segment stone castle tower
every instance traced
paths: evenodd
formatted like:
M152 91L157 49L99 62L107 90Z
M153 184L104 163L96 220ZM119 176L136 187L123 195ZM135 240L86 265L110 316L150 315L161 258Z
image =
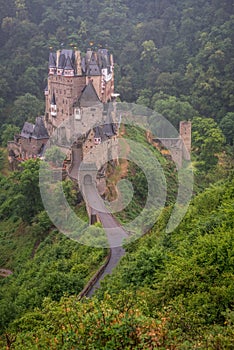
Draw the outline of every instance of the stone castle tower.
M63 49L56 52L50 52L48 66L48 85L45 91L45 116L37 117L35 124L26 122L20 134L15 136L15 140L8 143L9 154L12 160L21 161L29 158L40 157L44 155L45 146L53 134L57 139L57 144L69 150L70 160L77 168L85 156L89 163L95 162L98 169L104 170L102 166L107 154L112 154L112 159L118 159L117 150L118 122L115 118L115 113L106 104L114 100L119 95L114 93L114 66L113 57L106 48L93 51L89 48L84 55L79 50ZM191 142L191 122L183 121L180 125L180 138L159 138L165 147L169 147L179 168L184 160L190 160ZM94 152L98 145L101 150L97 159ZM116 140L116 145L112 142ZM87 154L90 156L88 161Z
M49 56L49 65L48 86L45 92L45 100L46 104L45 115L45 125L49 135L65 120L73 115L76 120L81 119L82 108L88 107L97 100L103 103L110 102L114 96L114 89L113 56L109 53L107 49L99 49L96 53L89 48L82 58L80 51L62 49L56 53L51 52ZM86 90L89 85L89 92Z
M90 49L83 55L78 50L64 49L56 52L50 52L48 66L48 85L45 91L45 115L41 117L37 117L35 124L25 122L22 130L20 134L15 136L15 140L8 143L8 150L11 158L15 161L22 161L29 158L40 157L43 155L44 147L51 136L55 131L59 133L58 140L62 145L64 139L70 140L75 131L78 135L82 129L86 130L86 135L81 135L74 144L69 147L73 153L75 147L81 146L80 162L85 153L99 144L110 138L115 138L117 133L112 119L104 109L107 102L113 101L117 96L114 92L114 66L113 57L107 49L100 49L95 52ZM94 125L95 121L99 122L103 122L103 127L92 128L87 134L87 127ZM69 124L67 130L59 129L59 126L67 120ZM64 131L64 135L60 134Z

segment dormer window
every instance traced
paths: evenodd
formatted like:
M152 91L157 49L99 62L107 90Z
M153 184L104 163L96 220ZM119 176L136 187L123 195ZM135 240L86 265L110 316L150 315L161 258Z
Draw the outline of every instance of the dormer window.
M68 76L69 77L74 76L74 70L64 70L64 76Z
M50 67L49 70L49 75L54 75L56 71L56 68L52 67Z
M52 117L56 117L57 115L57 109L55 97L55 96L54 92L51 100L51 115Z
M80 108L76 107L74 110L74 116L75 120L81 120L81 113Z
M95 139L94 137L94 144L99 145L97 144L101 144L101 138L100 137L96 137Z

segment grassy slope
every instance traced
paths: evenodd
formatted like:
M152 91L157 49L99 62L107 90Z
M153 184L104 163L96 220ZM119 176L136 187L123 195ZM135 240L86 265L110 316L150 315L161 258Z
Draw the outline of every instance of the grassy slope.
M15 216L10 216L8 219L0 222L0 269L7 269L12 270L13 274L5 278L0 277L0 329L3 330L11 320L23 314L25 311L40 305L44 297L50 295L52 299L59 300L64 293L71 294L78 294L103 262L107 252L105 249L101 249L89 247L82 245L77 242L70 240L47 225L47 229L43 226L44 222L35 220L32 225L28 225ZM81 204L74 209L81 219L86 220L87 216L84 205ZM4 150L5 158L1 172L4 177L9 174L6 153ZM3 197L4 198L8 190L5 190Z
M14 221L10 219L6 221L0 222L0 267L15 270L31 257L35 243L36 243L37 239L36 237L33 237L29 227L28 227L19 220Z
M107 199L111 200L116 199L116 192L115 187L119 180L123 179L123 178L128 180L133 184L134 195L131 201L125 209L120 212L115 214L119 220L125 223L135 218L141 212L146 200L146 196L139 192L140 185L142 185L141 179L136 177L140 170L144 170L137 167L134 163L124 159L120 159L120 163L115 170L111 169L110 173L107 180L108 191ZM142 130L132 126L126 125L125 128L121 130L121 136L128 140L133 140L136 144L141 145L150 151L153 157L160 163L167 182L167 195L166 204L168 205L174 203L176 197L177 185L177 174L174 167L174 163L170 159L166 159L160 152L158 149L148 142L145 134ZM143 178L145 191L147 194L147 180ZM126 156L128 152L126 148ZM145 166L147 167L147 162Z

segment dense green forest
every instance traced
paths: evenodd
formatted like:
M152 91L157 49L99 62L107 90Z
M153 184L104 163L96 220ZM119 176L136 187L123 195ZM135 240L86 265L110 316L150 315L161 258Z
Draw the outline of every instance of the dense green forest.
M113 275L107 277L96 296L80 302L77 296L64 296L60 299L62 291L73 292L69 288L70 282L76 288L74 277L80 277L82 271L71 253L72 248L68 240L63 239L63 245L51 244L56 236L51 235L44 241L35 257L34 261L26 263L32 267L23 266L20 275L3 285L2 296L8 287L8 299L1 303L1 321L7 323L6 315L11 322L1 339L3 347L7 342L11 349L76 349L78 345L80 349L202 349L232 349L234 332L233 296L234 290L233 275L234 239L233 205L234 189L233 176L210 187L194 199L186 216L180 226L171 235L165 234L165 227L171 209L166 207L157 224L147 236L127 246L127 254ZM33 308L45 294L40 308ZM52 277L54 288L47 289ZM83 268L86 273L89 267L81 262ZM73 274L69 270L75 262ZM17 318L16 309L22 317ZM41 285L37 282L41 276ZM48 277L42 278L44 272ZM14 304L9 300L15 298ZM17 283L20 289L16 292ZM37 266L40 260L44 262ZM86 250L84 254L91 253Z
M0 249L0 276L2 268L14 272L5 278L0 277L0 349L88 349L229 349L233 349L234 327L234 245L234 183L233 178L234 152L234 6L231 0L149 0L145 2L136 0L78 0L7 0L0 0ZM165 229L177 194L177 176L173 162L162 155L137 128L126 127L125 135L152 150L163 168L170 192L167 196L166 205L154 227L141 239L126 245L127 253L111 276L107 277L94 297L80 301L78 295L92 275L105 260L107 249L91 248L68 239L56 230L43 208L38 183L40 160L30 160L24 163L19 171L11 172L7 162L6 144L20 129L25 121L33 121L36 116L44 114L44 90L46 86L49 51L76 46L83 54L88 47L97 48L106 47L114 54L115 68L115 90L120 93L121 101L133 102L156 110L177 127L180 120L192 120L192 163L194 171L194 196L184 219L174 232L168 234ZM124 223L139 214L145 200L147 187L145 175L129 162L126 176L136 190L132 202L118 217ZM86 221L87 215L79 193L73 183L67 180L62 184L69 204ZM101 229L97 226L89 228L92 238ZM116 172L109 179L111 188Z
M226 137L228 143L233 144L234 68L233 60L234 54L233 49L234 13L232 1L201 0L197 1L185 0L150 0L146 2L126 0L108 0L101 2L94 0L83 1L61 0L54 2L43 0L10 0L6 2L1 0L0 57L0 107L1 125L12 123L21 126L25 119L30 119L43 112L43 91L46 85L48 53L50 49L56 50L62 47L77 47L83 52L89 47L107 47L114 54L115 66L116 89L121 95L121 100L142 103L161 112L175 124L180 119L191 119L195 116L210 117L220 124Z

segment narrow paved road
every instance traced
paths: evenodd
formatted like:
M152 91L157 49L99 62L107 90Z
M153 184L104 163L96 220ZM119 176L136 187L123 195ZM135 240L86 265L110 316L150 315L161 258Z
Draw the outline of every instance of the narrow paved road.
M113 268L116 267L122 257L125 253L125 250L121 247L114 247L116 248L111 248L111 257L105 269L99 278L86 295L86 297L91 297L94 293L100 286L100 283L103 278L107 275L112 273Z
M106 233L109 244L111 251L111 257L104 271L92 288L87 294L86 296L91 296L100 285L100 282L106 275L111 273L113 269L119 262L122 257L125 253L123 246L122 248L123 240L129 236L122 227L114 218L104 205L103 200L98 193L95 184L88 184L83 186L83 194L85 199L88 204L92 209L98 216Z
M79 166L82 161L81 154L81 150L77 148L73 148L72 151L72 162L71 167L68 172L70 177L75 180L78 181L78 172Z
M125 253L123 246L122 248L123 240L129 236L126 231L122 227L114 218L105 206L103 200L100 196L95 185L93 183L82 185L82 191L84 199L93 212L97 214L101 222L106 233L109 244L111 251L111 256L109 261L103 272L91 289L86 295L88 297L92 296L96 289L100 287L100 282L106 275L111 273L113 269L119 262L122 257ZM69 176L76 181L78 180L78 169L80 162L80 156L79 152L73 152L73 160L72 167L70 170Z

